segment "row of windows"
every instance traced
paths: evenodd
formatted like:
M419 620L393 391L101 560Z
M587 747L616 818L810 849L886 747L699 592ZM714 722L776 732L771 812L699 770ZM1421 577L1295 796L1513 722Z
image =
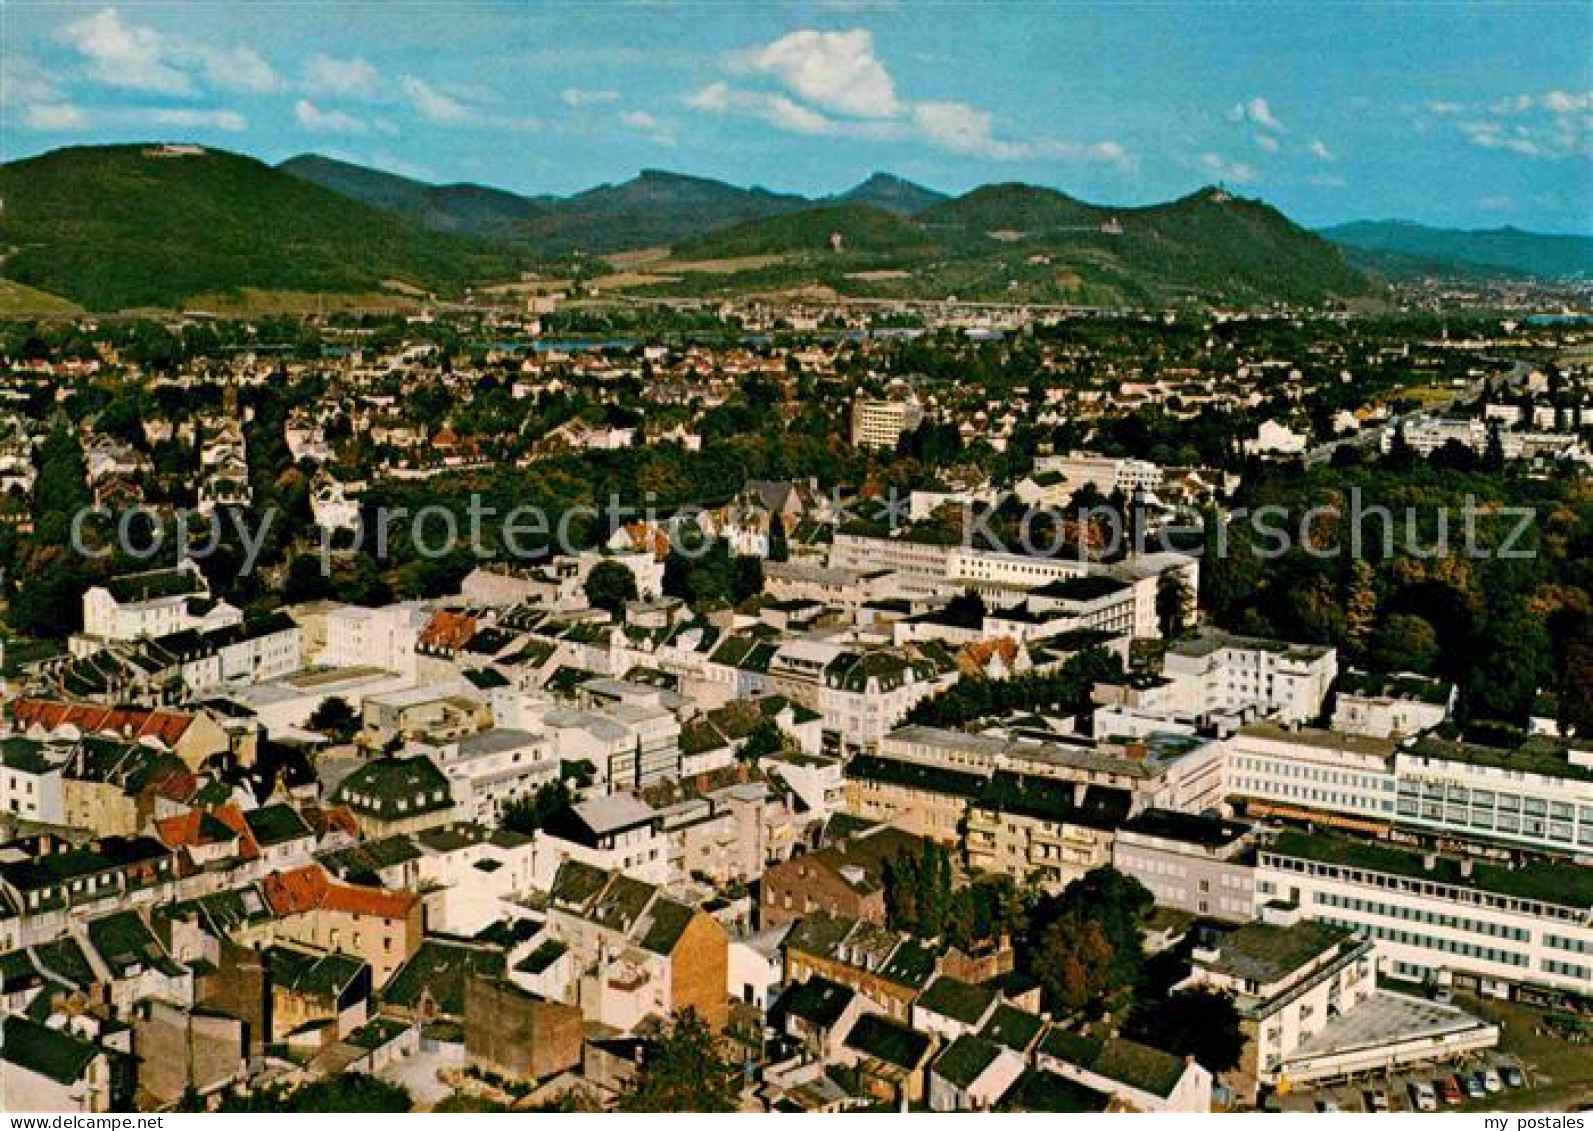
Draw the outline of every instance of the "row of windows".
M1593 980L1593 968L1546 958L1542 963L1542 967L1546 972L1582 981Z
M1274 777L1290 777L1337 785L1352 786L1371 791L1393 792L1395 787L1394 779L1353 772L1325 769L1267 758L1240 756L1234 760L1239 768L1255 772L1262 772Z
M1322 922L1351 929L1365 930L1374 938L1410 946L1416 946L1495 963L1525 968L1528 964L1527 957L1521 953L1408 931L1328 917L1323 917Z
M1510 927L1497 922L1444 914L1408 906L1339 895L1328 892L1316 892L1313 897L1317 904L1353 911L1458 930L1521 942L1530 942L1531 932L1521 928Z
M1286 798L1328 805L1341 810L1364 811L1369 806L1375 810L1379 809L1383 812L1393 812L1394 804L1392 800L1370 801L1364 798L1324 789L1280 783L1271 780L1240 777L1235 779L1234 785L1236 792L1271 798Z
M1551 948L1569 951L1575 953L1593 955L1593 942L1585 939L1576 939L1547 932L1544 936L1544 943Z
M1466 826L1486 830L1493 830L1538 839L1547 839L1569 844L1573 839L1573 827L1569 822L1528 815L1524 817L1514 811L1474 808L1469 811L1461 805L1443 805L1425 801L1418 805L1413 799L1401 797L1397 813L1403 818L1451 826ZM1577 838L1581 844L1593 845L1593 822L1584 822Z

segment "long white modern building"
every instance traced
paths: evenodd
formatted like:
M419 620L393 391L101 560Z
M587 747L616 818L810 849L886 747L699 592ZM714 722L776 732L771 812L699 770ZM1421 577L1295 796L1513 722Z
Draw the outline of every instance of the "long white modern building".
M1593 997L1593 869L1545 861L1516 865L1409 850L1385 843L1288 831L1259 851L1255 884L1258 901L1278 901L1297 906L1302 916L1331 925L1353 929L1375 942L1385 972L1413 981L1453 985L1502 998L1522 984Z

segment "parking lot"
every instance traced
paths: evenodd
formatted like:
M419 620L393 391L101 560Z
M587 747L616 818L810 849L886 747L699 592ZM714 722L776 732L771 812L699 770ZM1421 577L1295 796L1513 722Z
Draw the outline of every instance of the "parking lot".
M1349 1081L1318 1088L1300 1088L1277 1098L1279 1108L1289 1112L1327 1112L1368 1113L1384 1110L1375 1100L1380 1093L1385 1099L1387 1111L1408 1113L1418 1111L1414 1089L1420 1081L1434 1086L1437 1111L1492 1110L1519 1096L1523 1107L1537 1106L1529 1098L1533 1090L1533 1079L1527 1065L1518 1057L1507 1052L1491 1051L1458 1060L1363 1076ZM1480 1098L1467 1097L1462 1083L1457 1089L1462 1097L1459 1104L1445 1102L1441 1083L1447 1078L1486 1072L1490 1067L1498 1074L1500 1090ZM1507 1068L1513 1068L1521 1074L1522 1086L1513 1088L1505 1081Z

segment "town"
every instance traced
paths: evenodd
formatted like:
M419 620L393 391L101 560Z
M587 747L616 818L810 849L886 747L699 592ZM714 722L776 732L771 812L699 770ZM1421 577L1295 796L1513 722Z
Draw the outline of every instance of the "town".
M1593 1095L1593 332L1583 320L1411 299L1391 310L1074 311L959 303L723 300L646 305L542 292L530 298L271 316L81 317L0 323L0 585L6 602L0 748L0 1092L12 1111L1323 1111L1573 1109Z

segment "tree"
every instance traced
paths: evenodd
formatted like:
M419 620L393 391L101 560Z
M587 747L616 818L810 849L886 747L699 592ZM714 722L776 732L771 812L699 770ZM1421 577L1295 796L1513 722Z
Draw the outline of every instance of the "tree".
M617 561L605 560L597 564L589 573L583 589L588 602L594 608L605 610L617 618L623 615L627 603L635 600L638 594L635 576L629 567Z
M937 938L946 931L953 898L953 870L949 851L943 846L926 839L917 853L905 851L886 861L883 874L888 925L927 938Z
M288 1110L305 1113L408 1113L413 1105L410 1093L400 1085L363 1073L346 1073L319 1080L300 1088L289 1097Z
M1439 649L1437 633L1429 622L1421 616L1401 613L1389 616L1373 634L1370 647L1370 659L1373 665L1382 671L1407 671L1424 674L1431 671Z
M768 550L767 559L772 562L784 562L788 560L789 552L789 544L788 535L783 518L778 514L774 514L770 521L768 536Z
M1052 1010L1076 1010L1139 982L1144 961L1141 920L1153 897L1140 883L1109 867L1094 870L1068 885L1060 894L1041 898L1031 912L1027 929L1014 937L1020 969L1038 982Z
M550 816L570 805L574 797L568 785L562 777L540 787L532 796L514 798L503 809L502 824L505 829L528 837L539 830Z
M246 1093L229 1092L222 1096L216 1111L226 1113L254 1113L277 1112L300 1113L408 1113L413 1107L412 1097L404 1087L367 1074L355 1072L326 1077L289 1092L281 1086L266 1085Z
M331 696L321 702L310 715L308 725L310 729L344 741L353 737L361 723L360 714L347 700L339 696Z
M782 751L785 746L784 734L773 720L765 718L756 723L748 735L737 755L740 760L755 765L764 757L776 754Z
M1175 567L1168 567L1158 578L1155 601L1156 612L1162 635L1165 639L1176 640L1184 634L1188 627L1188 613L1193 601L1193 595L1181 572Z
M1209 987L1196 987L1175 992L1163 1000L1144 1002L1137 1006L1126 1029L1133 1038L1180 1056L1191 1056L1215 1075L1238 1068L1246 1041L1237 1010L1230 995Z
M695 1011L689 1008L676 1017L668 1032L650 1046L640 1069L627 1091L620 1096L616 1109L626 1112L731 1112L739 1109L739 1067L727 1056L718 1039Z
M734 560L731 587L731 602L737 605L763 592L765 583L763 563L762 559L754 555L737 555Z
M1351 565L1349 586L1345 604L1344 636L1346 644L1359 656L1364 656L1377 622L1377 595L1374 587L1375 573L1370 563L1365 558L1356 558Z
M1564 670L1560 700L1562 725L1576 728L1577 733L1585 735L1593 731L1593 619L1584 618L1578 631L1568 641L1565 650Z

